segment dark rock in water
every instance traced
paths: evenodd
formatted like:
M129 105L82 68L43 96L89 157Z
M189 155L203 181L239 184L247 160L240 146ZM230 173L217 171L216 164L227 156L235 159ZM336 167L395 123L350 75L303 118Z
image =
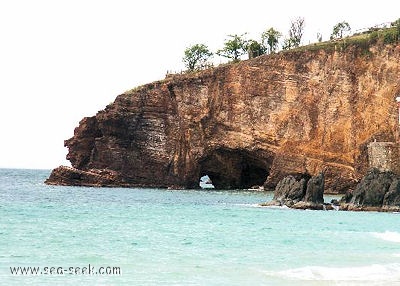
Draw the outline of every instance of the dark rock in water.
M338 200L336 199L332 199L330 203L331 203L331 205L335 206L339 206L340 204Z
M370 169L356 187L354 191L349 191L340 201L332 200L330 204L324 204L323 195L325 182L324 173L311 177L307 175L297 176L288 176L279 182L276 188L273 201L261 205L268 206L284 205L292 208L299 209L326 210L336 209L354 211L375 211L396 212L400 212L400 177L392 172L384 171L380 171L377 169Z
M311 177L307 174L302 174L296 176L290 175L281 180L277 185L275 189L274 196L273 200L279 201L285 203L283 202L290 201L297 202L303 199L306 191L308 179Z
M106 169L94 169L82 170L67 166L60 166L54 169L53 169L49 177L45 182L46 184L51 185L81 186L94 187L139 187L142 185L137 185L131 182L120 176L118 172L112 170ZM149 185L152 187L161 187L158 185ZM178 189L180 186L175 187Z
M322 204L310 202L300 201L290 206L295 209L308 210L324 210L324 205Z
M344 210L359 211L400 211L400 178L394 173L386 171L382 172L374 168L369 170L365 176L361 180L353 192L349 192L340 200L340 209Z
M392 182L387 193L385 195L383 201L383 205L386 206L399 206L400 208L400 179L398 178L397 178L392 181Z
M323 204L324 202L323 196L324 190L324 184L325 180L323 171L321 173L316 176L313 177L308 181L305 196L303 200L306 202L310 202L318 204Z
M346 192L344 196L340 199L339 204L346 204L350 203L353 197L353 190L350 190Z
M324 190L324 173L320 173L319 175L312 177L308 174L289 175L280 181L277 185L275 189L274 197L272 201L261 205L268 206L284 205L292 208L301 209L311 209L316 210L333 209L330 207L327 208L324 204L323 196Z
M109 170L99 170L99 169L83 171L72 167L65 166L61 166L52 170L49 179L44 182L50 185L54 182L58 185L88 186L99 186L97 187L106 186L113 186L112 184L119 179L117 173L113 171ZM118 186L123 184L121 181Z
M357 186L353 193L350 203L355 205L370 206L382 206L385 195L389 190L392 183L396 178L395 174L391 172L381 172L377 169L374 168L369 171L360 182Z
M324 206L324 210L338 210L340 209L336 206L338 205L334 205L330 203L324 203L323 206Z

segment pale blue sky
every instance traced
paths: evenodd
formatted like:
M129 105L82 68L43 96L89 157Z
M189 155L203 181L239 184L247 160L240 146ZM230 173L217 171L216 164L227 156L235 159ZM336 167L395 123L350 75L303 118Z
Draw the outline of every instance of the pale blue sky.
M286 34L291 20L299 16L306 18L304 43L316 40L317 31L322 33L324 39L328 39L334 25L346 19L354 30L397 19L400 4L396 1L350 1L336 0L317 5L314 1L214 1L149 0L143 1L113 0L70 0L66 1L48 0L13 0L0 2L0 124L1 129L0 152L0 167L37 168L52 168L66 163L65 156L67 151L62 142L71 136L80 119L86 116L91 116L114 100L117 95L138 85L164 78L166 71L184 69L181 60L184 48L195 43L205 43L214 51L221 47L227 34L248 32L250 38L258 39L262 31L272 26Z

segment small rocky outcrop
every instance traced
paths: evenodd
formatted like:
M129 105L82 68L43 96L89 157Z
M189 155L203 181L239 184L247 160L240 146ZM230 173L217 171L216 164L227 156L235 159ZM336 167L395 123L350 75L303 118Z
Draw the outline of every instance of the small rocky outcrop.
M279 202L280 205L285 204L292 204L300 201L304 198L306 191L307 187L307 183L311 177L307 174L301 174L299 175L290 175L282 179L277 185L274 192L274 196L273 200Z
M307 186L306 192L303 201L308 202L319 204L323 204L324 200L323 196L324 192L325 176L323 172L322 172L317 175L313 177L308 181Z
M400 177L391 172L385 171L380 171L374 168L369 170L356 187L354 191L346 193L346 195L342 198L340 207L342 210L363 211L400 211Z
M262 206L285 206L298 209L313 209L317 210L328 209L324 202L323 195L324 191L325 177L323 171L317 175L312 177L308 174L290 175L281 180L276 186L273 200L269 202L262 204ZM333 207L328 207L330 209Z
M49 177L45 182L46 184L51 185L77 186L96 187L140 187L140 185L134 183L121 176L118 172L112 170L106 169L95 169L81 170L73 167L65 166L60 166L54 169L53 169ZM162 186L149 184L149 187L153 187L157 188ZM175 187L177 190L180 187Z
M60 185L83 186L113 186L113 183L117 181L121 184L120 180L117 173L113 171L109 170L104 170L94 169L85 171L77 169L72 167L64 166L60 166L52 170L50 176L45 182L46 184L53 185Z

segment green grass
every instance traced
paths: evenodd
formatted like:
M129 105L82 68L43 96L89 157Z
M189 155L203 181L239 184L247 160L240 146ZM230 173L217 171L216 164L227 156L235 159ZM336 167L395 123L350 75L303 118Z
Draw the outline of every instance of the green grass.
M355 46L361 49L361 51L367 55L369 54L369 47L373 44L380 42L386 44L392 44L400 42L400 26L393 27L377 30L370 30L366 32L341 39L315 43L290 50L288 51L312 51L325 50L329 51L331 50L338 49L342 51L351 46Z

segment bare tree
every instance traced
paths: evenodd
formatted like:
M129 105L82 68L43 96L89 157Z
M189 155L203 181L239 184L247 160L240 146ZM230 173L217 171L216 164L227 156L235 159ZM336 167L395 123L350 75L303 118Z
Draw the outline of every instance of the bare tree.
M318 42L322 42L322 35L319 31L317 34L317 38Z
M291 26L289 32L289 37L284 40L283 49L287 49L296 48L300 46L302 37L303 37L304 31L305 22L304 18L300 17L299 17L294 20L291 21Z

